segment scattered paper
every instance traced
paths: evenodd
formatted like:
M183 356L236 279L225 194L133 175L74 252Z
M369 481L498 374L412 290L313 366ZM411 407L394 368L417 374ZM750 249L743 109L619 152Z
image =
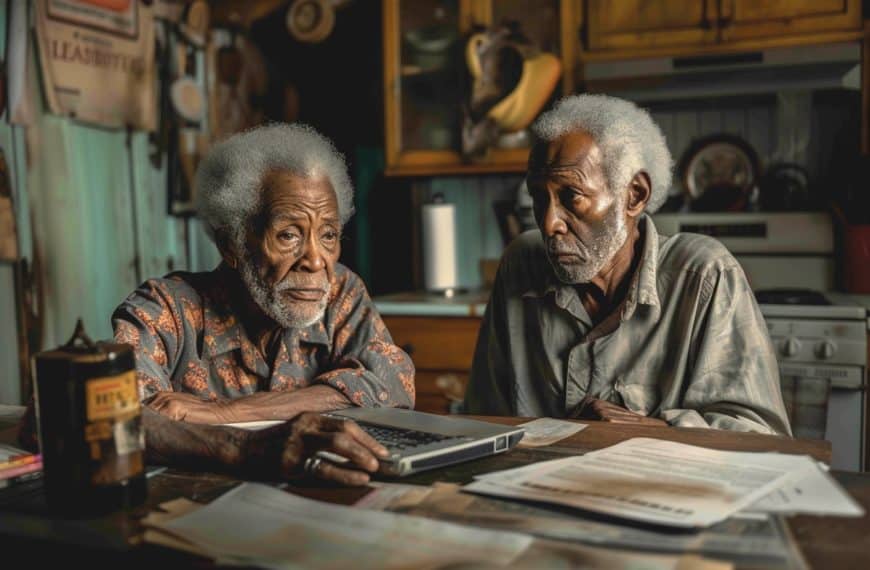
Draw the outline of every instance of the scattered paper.
M576 457L570 457L481 476L474 482L465 486L464 490L482 494L559 504L643 522L689 528L706 527L725 519L777 488L792 475L787 466L777 461L776 454L727 452L650 438L634 438L607 448Z
M785 483L780 487L747 507L745 511L771 513L828 515L854 517L859 517L865 515L865 510L815 461L805 456L783 457L794 462L794 472L803 474Z
M425 486L393 483L369 483L375 488L361 499L355 503L356 507L378 510L389 510L398 511L404 508L415 506L421 502L432 492L433 488Z
M244 483L207 505L169 520L147 519L143 522L170 539L183 541L193 551L204 553L222 563L270 568L346 568L350 567L407 568L465 563L499 565L509 564L531 544L533 538L524 534L483 530L411 516L334 505L300 497L263 484Z
M518 445L522 447L534 447L547 446L576 433L586 428L587 424L549 418L540 418L518 425L526 430L524 436Z
M383 491L377 499L368 503L366 508L378 508L483 528L510 530L549 539L583 543L587 545L665 553L690 553L738 559L750 566L799 569L806 567L780 516L738 513L728 520L697 533L677 532L597 521L575 516L565 511L527 503L498 500L462 492L459 484L435 483L431 488L399 484L386 484L365 498ZM423 489L430 491L423 495L419 491Z

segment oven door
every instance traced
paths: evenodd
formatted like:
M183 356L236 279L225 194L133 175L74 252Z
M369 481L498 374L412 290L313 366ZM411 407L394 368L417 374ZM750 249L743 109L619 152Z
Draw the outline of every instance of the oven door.
M794 436L824 439L832 443L832 468L850 471L862 471L864 463L865 401L864 369L857 366L830 366L803 365L796 363L781 363L780 368L782 390Z

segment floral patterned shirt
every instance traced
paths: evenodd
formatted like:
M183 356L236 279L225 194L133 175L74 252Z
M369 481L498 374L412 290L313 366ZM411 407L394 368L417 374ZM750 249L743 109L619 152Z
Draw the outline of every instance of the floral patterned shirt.
M273 363L267 363L246 333L238 317L238 295L233 295L233 284L239 279L223 264L210 273L175 272L165 277L146 281L117 308L112 318L116 341L131 344L135 350L140 397L144 400L161 391L184 391L210 400L235 398L261 391L290 391L317 384L328 385L340 391L355 405L371 407L382 406L413 408L415 395L414 366L408 355L395 345L360 278L343 265L337 263L324 318L306 328L284 329Z

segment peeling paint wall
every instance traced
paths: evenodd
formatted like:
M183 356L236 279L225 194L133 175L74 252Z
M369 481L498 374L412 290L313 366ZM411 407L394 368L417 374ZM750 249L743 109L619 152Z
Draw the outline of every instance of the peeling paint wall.
M93 339L111 338L110 315L119 302L146 278L163 275L172 269L208 270L216 266L220 258L197 221L168 216L165 165L157 168L150 163L148 133L116 131L92 127L45 113L39 100L34 123L25 129L0 121L0 143L10 167L22 254L31 259L35 247L41 257L45 304L42 350L66 342L77 318L81 317ZM20 403L13 272L10 264L0 264L0 403ZM0 3L0 30L6 28L8 2Z

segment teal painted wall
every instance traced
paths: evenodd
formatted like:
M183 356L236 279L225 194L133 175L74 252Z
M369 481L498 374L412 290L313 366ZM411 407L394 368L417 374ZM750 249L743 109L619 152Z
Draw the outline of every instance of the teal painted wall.
M505 176L463 177L444 177L434 178L422 182L423 201L429 201L437 194L442 194L446 202L454 204L456 213L457 273L458 287L476 290L484 284L480 268L480 261L484 259L497 259L501 257L504 245L493 206L494 201L516 199L517 190L522 181L522 175Z
M148 134L99 129L45 113L39 101L34 123L23 129L0 120L0 144L10 164L22 254L31 259L35 247L43 263L45 308L42 350L67 341L77 318L81 317L93 339L111 337L110 315L119 302L146 278L163 275L171 269L207 270L214 267L220 258L197 221L168 216L165 166L153 167L149 158ZM0 264L0 403L20 403L15 314L16 303L11 265ZM0 3L0 30L6 30L7 2Z

